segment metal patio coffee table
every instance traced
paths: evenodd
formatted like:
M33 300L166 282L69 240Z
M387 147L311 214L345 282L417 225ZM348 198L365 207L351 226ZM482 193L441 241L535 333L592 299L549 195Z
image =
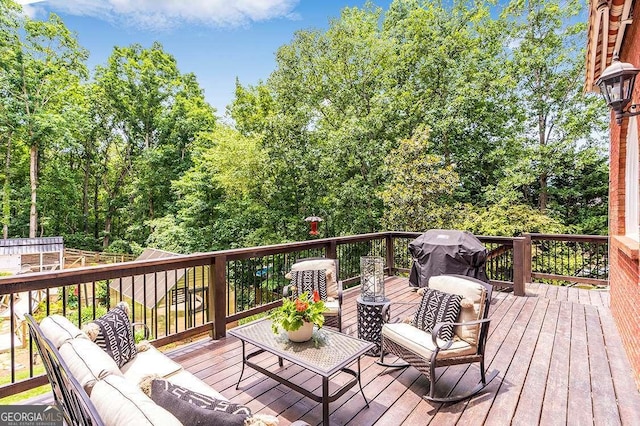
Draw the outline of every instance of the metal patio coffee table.
M239 386L246 365L313 400L322 403L323 413L323 425L329 425L329 403L336 400L350 389L357 383L368 407L368 402L364 394L360 380L360 357L366 352L373 348L374 344L342 333L324 328L315 331L312 340L302 343L296 343L289 341L284 331L279 336L273 333L270 320L263 319L229 330L229 334L241 340L242 344L243 361L242 370L236 388ZM268 352L278 357L280 368L285 360L302 367L322 377L322 395L318 395L254 363L250 359L264 352ZM341 371L354 377L329 395L329 379ZM258 349L250 353L246 353L246 343L250 343ZM347 367L357 361L357 372Z

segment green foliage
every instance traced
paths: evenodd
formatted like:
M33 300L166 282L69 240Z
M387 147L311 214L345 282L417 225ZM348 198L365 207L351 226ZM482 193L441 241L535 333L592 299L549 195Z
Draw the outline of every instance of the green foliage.
M502 201L485 207L465 206L463 217L455 228L466 230L478 235L518 236L524 233L563 233L566 229L561 223L542 213L534 207L522 204L513 204L509 202Z
M302 326L304 322L310 322L321 328L324 323L324 313L326 309L324 302L318 296L313 298L307 293L304 293L295 299L283 298L283 302L281 307L273 311L269 318L272 320L272 331L277 334L281 328L287 331L293 331L298 330Z
M600 98L583 94L585 24L578 19L586 14L582 2L549 0L513 1L498 12L492 2L393 0L386 11L371 4L345 9L323 30L301 30L275 53L276 66L269 78L252 86L236 82L236 98L227 108L232 124L219 124L194 75L181 73L176 59L158 43L115 47L110 57L89 76L86 67L87 53L55 14L45 21L30 20L12 1L0 0L0 144L3 230L6 236L63 235L69 247L138 253L147 245L181 253L309 239L305 216L322 215L322 237L392 229L416 231L437 227L458 227L482 234L515 235L524 231L607 233L607 164L606 141L607 110Z
M452 165L446 165L443 156L428 154L429 142L429 130L418 128L411 138L400 141L398 147L393 150L385 160L386 171L389 176L388 182L381 194L386 206L384 221L387 229L415 231L433 228L448 228L452 226L455 217L459 208L454 201L453 197L455 189L460 185L459 178Z

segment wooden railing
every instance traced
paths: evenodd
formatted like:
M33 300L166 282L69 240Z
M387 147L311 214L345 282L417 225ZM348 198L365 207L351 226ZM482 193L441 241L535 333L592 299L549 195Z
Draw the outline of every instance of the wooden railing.
M573 285L604 286L608 285L608 252L609 240L608 236L578 235L550 234L525 234L526 259L528 260L525 276L526 282L549 282L562 285Z
M0 279L0 297L5 303L5 311L11 314L6 320L13 331L26 313L32 313L38 319L54 313L63 314L79 326L103 314L122 299L130 304L133 321L146 323L152 331L152 344L161 346L206 333L216 340L225 336L227 327L245 318L270 310L281 303L282 288L286 283L285 275L297 259L320 256L339 259L339 277L347 288L358 285L361 256L372 255L383 256L388 274L407 273L411 265L408 243L420 234L403 232L386 232L213 252L81 268L37 274L27 274ZM525 281L531 270L528 241L542 241L540 236L526 237L478 237L489 250L487 274L495 286L512 289L515 295L524 295ZM31 341L23 342L24 349L11 341L6 350L9 354L11 367L0 386L0 398L47 383L41 367L35 363ZM26 367L20 373L16 369L17 364ZM42 296L38 303L36 294Z
M118 263L136 260L136 256L132 254L99 252L75 249L64 248L65 267L69 267L70 264L85 266L86 263L93 263L97 264L106 263Z

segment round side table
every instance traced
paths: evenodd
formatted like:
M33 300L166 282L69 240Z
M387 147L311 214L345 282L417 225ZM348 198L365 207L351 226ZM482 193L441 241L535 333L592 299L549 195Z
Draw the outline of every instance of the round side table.
M382 301L378 302L369 301L365 301L360 297L357 298L357 324L358 338L374 343L376 346L364 354L372 356L380 356L381 333L383 324L389 321L390 313L390 308L384 309L385 305L389 304L390 300L386 298Z

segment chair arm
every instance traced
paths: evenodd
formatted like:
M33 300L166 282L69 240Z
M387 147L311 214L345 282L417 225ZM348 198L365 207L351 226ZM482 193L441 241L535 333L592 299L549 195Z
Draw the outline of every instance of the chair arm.
M441 329L446 325L459 326L465 326L486 323L490 322L491 318L485 318L487 319L475 320L461 323L457 322L441 322L436 324L432 331L432 341L434 345L437 349L437 351L444 350L448 349L453 343L453 339L446 341L444 346L440 346L438 343L437 338L440 333Z
M291 290L293 287L294 286L290 284L283 286L283 297L287 297L287 298L292 296Z
M148 340L151 334L151 331L147 324L142 322L135 322L131 324L132 331L135 337L136 326L137 327L142 326L144 331L143 341L144 340Z
M341 281L337 281L337 298L339 305L340 311L341 309L341 308L343 300L343 282Z
M381 315L383 323L384 324L389 323L390 321L390 312L391 302L386 302L383 306L382 308Z

